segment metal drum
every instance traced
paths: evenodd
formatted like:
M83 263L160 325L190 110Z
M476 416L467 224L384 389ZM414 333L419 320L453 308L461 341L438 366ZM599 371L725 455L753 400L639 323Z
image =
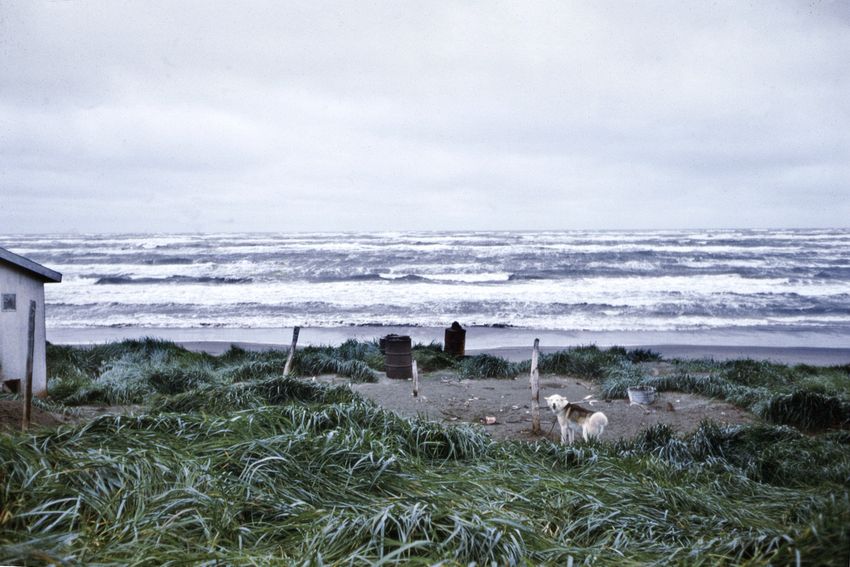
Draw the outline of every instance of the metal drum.
M455 320L450 328L445 329L444 352L457 357L463 357L465 353L465 340L466 330L461 327L459 323Z
M412 377L412 358L411 339L409 336L389 335L384 339L385 357L385 367L386 373L388 378L406 379Z

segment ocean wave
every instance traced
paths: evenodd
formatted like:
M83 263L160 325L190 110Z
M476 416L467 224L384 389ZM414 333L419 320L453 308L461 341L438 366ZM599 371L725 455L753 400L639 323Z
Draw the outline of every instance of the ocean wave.
M353 282L380 281L384 280L380 274L372 273L367 274L333 275L320 275L309 279L310 282L317 283Z
M407 283L412 282L416 283L423 282L438 284L465 283L477 283L481 284L507 282L510 278L510 274L500 273L449 273L422 275L416 274L381 273L367 273L367 274L327 275L316 276L309 279L310 282L317 283L369 282L390 282Z
M62 284L46 286L48 321L53 325L278 326L309 321L321 326L356 324L443 324L462 316L466 323L567 329L618 328L638 329L798 324L811 328L845 325L850 318L850 230L688 230L616 231L311 233L299 234L18 235L3 237L1 245L64 273Z
M433 281L426 277L414 274L406 274L399 276L385 275L381 275L381 279L387 279L392 281L407 282L414 282Z
M837 279L850 281L850 266L841 266L837 267L832 267L816 272L813 277L820 279Z
M193 258L181 257L158 256L141 260L139 263L149 265L185 265L192 264L196 261Z
M343 304L330 298L324 301L283 301L273 304L239 301L228 303L175 302L149 303L52 303L47 312L52 325L70 326L87 318L106 324L140 324L169 326L189 321L197 325L240 326L251 320L255 326L285 326L304 321L320 326L355 325L441 325L444 320L461 319L470 324L490 326L532 326L544 324L546 328L576 330L597 325L601 328L614 329L621 326L655 328L728 327L762 325L797 325L812 328L841 325L850 326L850 296L835 297L825 302L803 296L787 297L765 295L757 297L737 296L707 298L703 301L683 298L644 305L631 305L622 303L498 301L463 300L409 303L364 302L359 304Z
M435 281L425 277L414 274L398 275L398 276L387 274L367 273L369 274L327 275L323 275L310 278L309 282L317 283L363 282L412 282Z
M444 327L457 320L467 327L507 327L569 331L681 331L723 329L760 329L771 330L790 329L809 332L824 332L843 335L850 333L850 321L845 317L831 319L800 317L777 318L769 320L754 318L739 318L725 319L714 316L695 316L645 319L619 316L615 317L566 317L554 318L548 315L530 314L516 319L494 319L490 315L481 317L447 312L401 316L365 314L286 314L282 315L241 313L225 319L212 313L192 312L181 315L158 315L154 314L132 315L110 312L96 319L85 315L78 317L59 317L48 315L48 328L104 327L127 327L197 328L202 327L235 328L284 328L296 325L310 327L374 326L425 327Z
M97 279L93 284L97 285L160 284L246 284L251 283L254 279L247 277L234 278L230 277L192 276L171 275L171 276L159 278L153 277L106 276Z

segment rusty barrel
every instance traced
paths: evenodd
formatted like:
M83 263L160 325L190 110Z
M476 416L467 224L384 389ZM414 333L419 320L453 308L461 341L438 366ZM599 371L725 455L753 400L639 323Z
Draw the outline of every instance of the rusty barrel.
M385 360L385 370L388 378L404 379L412 377L412 356L411 339L409 336L389 335L384 338Z
M465 340L466 332L457 321L452 323L450 328L445 329L444 344L444 352L457 357L462 357L465 353Z

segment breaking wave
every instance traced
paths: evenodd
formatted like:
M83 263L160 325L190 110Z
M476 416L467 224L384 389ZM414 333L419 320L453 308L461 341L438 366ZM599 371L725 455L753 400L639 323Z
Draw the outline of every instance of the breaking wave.
M1 245L64 273L63 284L46 286L48 323L55 327L102 326L248 327L311 324L315 326L362 325L444 325L458 318L468 324L574 330L627 329L631 330L776 327L850 330L850 230L702 230L698 231L587 231L495 232L137 235L18 235L2 237Z
M250 283L254 280L248 277L236 278L203 276L197 277L178 275L174 275L160 278L154 277L105 276L97 278L94 285L123 285L132 284L139 285L146 284L150 285L163 284L243 284Z

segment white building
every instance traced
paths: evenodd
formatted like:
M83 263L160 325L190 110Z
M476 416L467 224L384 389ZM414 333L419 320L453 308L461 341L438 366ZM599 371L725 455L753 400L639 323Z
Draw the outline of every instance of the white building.
M33 354L33 396L44 396L47 392L45 314L44 283L60 282L62 275L28 259L0 248L0 384L13 391L20 391L26 376L30 302L35 300L36 306L34 356Z

